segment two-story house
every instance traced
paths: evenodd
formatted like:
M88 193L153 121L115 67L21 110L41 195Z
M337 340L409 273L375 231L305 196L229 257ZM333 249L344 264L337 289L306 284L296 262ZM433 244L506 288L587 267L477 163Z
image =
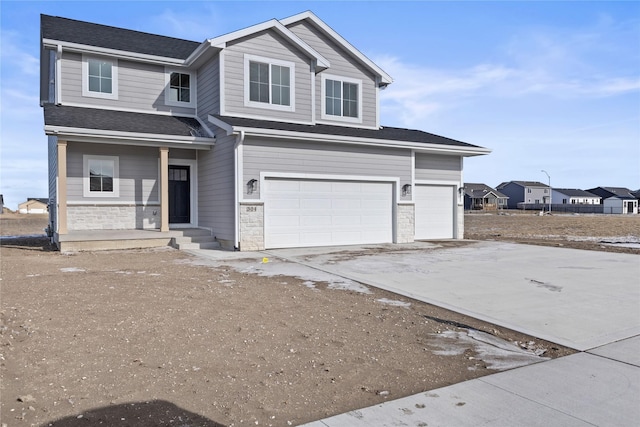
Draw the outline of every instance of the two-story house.
M41 16L41 99L49 148L50 194L50 232L62 251L85 239L103 240L148 237L165 238L178 228L206 229L223 247L244 250L325 245L409 242L419 239L463 238L462 170L464 157L488 154L488 149L417 130L380 126L380 93L393 79L310 11L284 19L272 20L210 39L200 43L52 16Z
M508 202L507 204L509 209L515 209L527 204L540 205L548 204L551 196L550 187L542 183L533 181L511 181L507 182L503 182L495 188L508 197Z
M638 206L639 201L636 195L632 191L627 188L621 187L596 187L586 191L597 195L602 199L603 211L606 214L638 214L639 211Z

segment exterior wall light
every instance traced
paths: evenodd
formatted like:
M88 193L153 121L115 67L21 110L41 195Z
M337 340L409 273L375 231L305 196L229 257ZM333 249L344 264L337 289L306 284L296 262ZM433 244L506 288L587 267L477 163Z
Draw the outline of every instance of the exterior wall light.
M256 190L257 192L257 181L256 179L252 179L247 182L247 194L253 194Z
M406 184L402 186L402 196L411 196L411 184Z

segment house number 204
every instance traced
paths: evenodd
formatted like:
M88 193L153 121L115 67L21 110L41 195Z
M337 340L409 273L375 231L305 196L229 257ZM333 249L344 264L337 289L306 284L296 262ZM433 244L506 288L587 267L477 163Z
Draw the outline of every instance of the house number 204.
M257 211L257 207L253 206L248 206L247 208L246 206L246 211L249 212L255 212Z

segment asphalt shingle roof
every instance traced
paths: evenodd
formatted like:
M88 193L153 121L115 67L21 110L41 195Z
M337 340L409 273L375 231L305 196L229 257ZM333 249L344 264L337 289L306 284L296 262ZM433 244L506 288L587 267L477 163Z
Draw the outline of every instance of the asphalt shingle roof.
M45 126L51 126L136 133L147 134L160 134L174 136L183 136L208 137L201 125L195 118L119 111L56 105L52 104L44 104L44 110Z
M465 194L470 197L475 198L483 197L490 192L500 198L507 198L509 197L485 184L477 183L465 183L464 188Z
M234 127L241 127L280 130L325 135L345 136L348 137L378 139L397 141L423 143L474 148L481 148L481 147L441 136L418 130L407 129L391 127L382 127L379 129L369 129L321 124L309 125L244 118L214 115L218 119Z
M42 38L81 44L86 45L171 58L186 59L201 43L147 33L76 20L46 15L41 15L41 26Z
M554 191L558 192L571 197L601 197L597 195L584 190L576 189L564 189L554 188Z

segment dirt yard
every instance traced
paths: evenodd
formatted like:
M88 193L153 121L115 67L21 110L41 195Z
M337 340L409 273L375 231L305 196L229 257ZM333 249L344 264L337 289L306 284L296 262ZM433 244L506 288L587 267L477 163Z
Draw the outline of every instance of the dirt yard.
M4 238L0 250L0 374L0 420L3 426L216 426L295 425L493 373L510 366L508 354L482 356L476 345L460 338L478 330L503 340L535 361L538 356L554 358L572 353L570 349L370 287L369 293L333 288L322 283L310 284L294 277L262 277L226 267L197 266L193 256L171 249L128 251L83 252L65 256L51 249L44 237ZM599 224L590 231L578 231L580 221L562 225L557 217L472 216L467 216L467 229L474 238L517 240L529 235L544 241L537 229L554 224L544 235L605 236L638 235L640 222L625 218L589 218ZM1 215L0 236L42 234L47 217ZM457 333L457 352L446 341L453 331ZM522 224L532 222L532 228L525 233Z

